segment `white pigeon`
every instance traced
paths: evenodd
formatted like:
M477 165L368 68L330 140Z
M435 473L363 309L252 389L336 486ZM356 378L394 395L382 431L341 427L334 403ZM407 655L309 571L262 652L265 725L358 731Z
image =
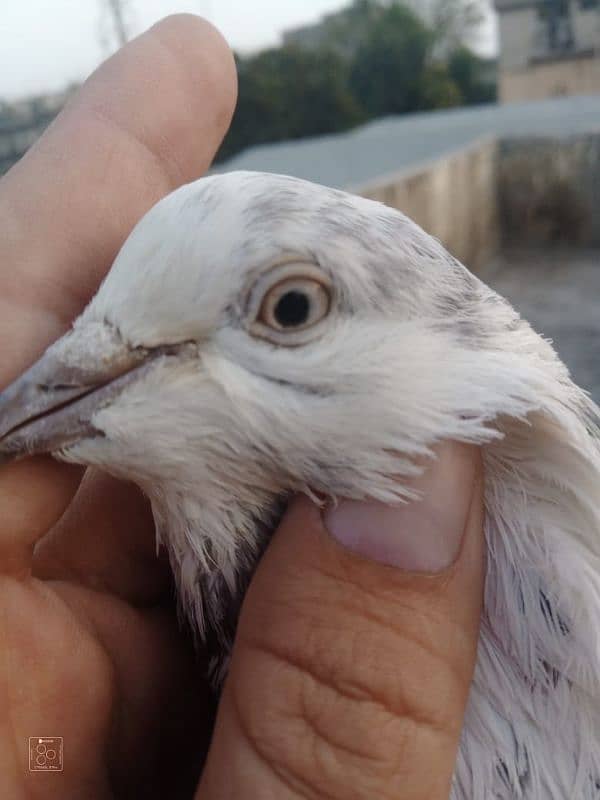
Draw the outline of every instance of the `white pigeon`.
M479 652L452 789L452 799L592 800L600 795L600 449L597 431L598 409L575 384L553 350L517 313L404 215L378 203L288 177L254 173L231 173L198 180L166 197L145 216L130 235L98 293L73 326L25 375L0 395L0 458L52 451L61 459L95 466L138 483L151 500L159 538L169 550L183 608L203 637L215 630L224 650L246 581L288 495L301 493L398 503L411 496L401 477L411 478L436 443L448 439L480 444L484 450L488 571Z

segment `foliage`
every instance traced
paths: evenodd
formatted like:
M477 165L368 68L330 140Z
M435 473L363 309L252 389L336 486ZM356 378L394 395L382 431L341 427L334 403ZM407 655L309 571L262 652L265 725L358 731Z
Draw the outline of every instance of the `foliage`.
M432 29L436 42L442 53L446 54L464 45L480 27L484 18L481 0L435 0L432 11Z
M419 107L421 77L426 65L429 49L432 43L432 34L422 21L409 9L400 5L392 5L371 26L365 43L359 47L354 57L350 72L350 86L356 98L369 115L374 116L385 114L403 113Z
M378 22L386 10L383 0L354 0L342 13L330 16L324 23L324 33L327 39L327 46L335 50L346 58L351 58L356 52L369 38L371 30Z
M294 47L283 47L264 51L250 59L238 61L239 87L239 100L232 126L220 153L220 157L224 158L249 145L343 130L365 120L365 114L349 90L346 81L347 65L334 51L309 51Z
M451 78L459 88L465 104L477 104L495 101L497 93L495 79L490 76L490 62L477 56L465 46L460 46L452 52L448 60L448 72Z
M453 107L462 105L464 99L458 84L453 79L446 65L442 63L433 63L426 66L421 75L419 83L420 109L428 110Z
M239 101L232 125L218 156L220 161L251 145L342 131L373 117L490 101L495 97L494 79L482 77L489 72L489 63L473 54L463 43L467 35L479 22L480 0L435 0L429 25L406 4L393 0L355 0L344 12L327 18L314 44L299 46L298 42L267 50L249 57L236 57L239 77Z

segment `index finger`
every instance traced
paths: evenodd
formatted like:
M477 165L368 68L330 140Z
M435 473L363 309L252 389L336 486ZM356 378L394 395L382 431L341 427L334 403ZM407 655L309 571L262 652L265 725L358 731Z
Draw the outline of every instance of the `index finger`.
M90 299L134 224L162 195L200 175L209 164L229 124L236 98L235 66L231 52L219 33L209 23L191 15L178 15L162 21L111 58L95 72L28 154L0 181L0 388L10 382L62 333ZM78 484L79 470L46 460L4 468L0 480L0 506L13 505L18 494L18 514L12 514L10 541L31 545L59 517ZM0 540L0 551L9 545Z

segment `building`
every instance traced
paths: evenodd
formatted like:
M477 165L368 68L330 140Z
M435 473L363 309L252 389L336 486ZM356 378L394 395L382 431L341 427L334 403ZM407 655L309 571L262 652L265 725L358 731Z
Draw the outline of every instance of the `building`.
M600 93L600 0L494 0L499 17L500 47L500 66L499 95L502 102L507 102L547 98L552 96Z
M73 89L69 89L57 94L51 94L9 103L0 102L0 175L7 171L14 163L20 159L62 109Z

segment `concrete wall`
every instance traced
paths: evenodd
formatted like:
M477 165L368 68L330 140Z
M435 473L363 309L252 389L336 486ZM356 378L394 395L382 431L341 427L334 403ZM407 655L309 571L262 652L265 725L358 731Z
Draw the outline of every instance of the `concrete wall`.
M515 71L501 70L499 81L499 95L501 102L512 102L543 99L555 96L581 94L594 94L600 92L600 53L594 56L579 57L529 65L526 69Z
M600 246L600 132L565 138L530 137L499 141L486 140L410 171L391 174L366 185L351 187L351 191L400 210L441 241L449 251L475 273L491 261L503 244L540 247L552 247L559 244L585 248Z
M538 246L564 244L571 246L590 247L600 246L600 133L562 139L534 138L503 141L499 147L498 188L500 223L505 242Z
M500 74L499 97L504 102L541 99L560 95L575 94L590 94L600 91L600 8L583 8L579 2L571 2L568 16L563 17L557 33L567 50L551 50L547 22L540 14L539 3L527 2L502 2L495 0L499 14L500 56Z
M379 201L404 212L428 232L440 240L451 253L475 272L492 258L497 251L500 239L496 176L497 160L497 143L486 140L409 172L398 173L353 189L358 194Z
M513 8L499 15L499 23L500 51L499 62L501 71L520 69L526 68L529 60L538 22L538 13L535 7L526 6Z
M496 8L499 13L499 31L501 47L500 61L503 67L510 70L524 68L532 56L544 54L549 56L547 24L540 12L540 2L532 2L525 0L517 0L513 2L502 2L496 0ZM569 32L572 36L572 44L575 52L597 49L600 44L600 8L583 8L579 0L572 0L569 11L560 24L560 29L565 35Z
M580 6L579 2L571 3L571 19L574 37L578 49L596 49L600 44L600 8L595 8L585 9Z

